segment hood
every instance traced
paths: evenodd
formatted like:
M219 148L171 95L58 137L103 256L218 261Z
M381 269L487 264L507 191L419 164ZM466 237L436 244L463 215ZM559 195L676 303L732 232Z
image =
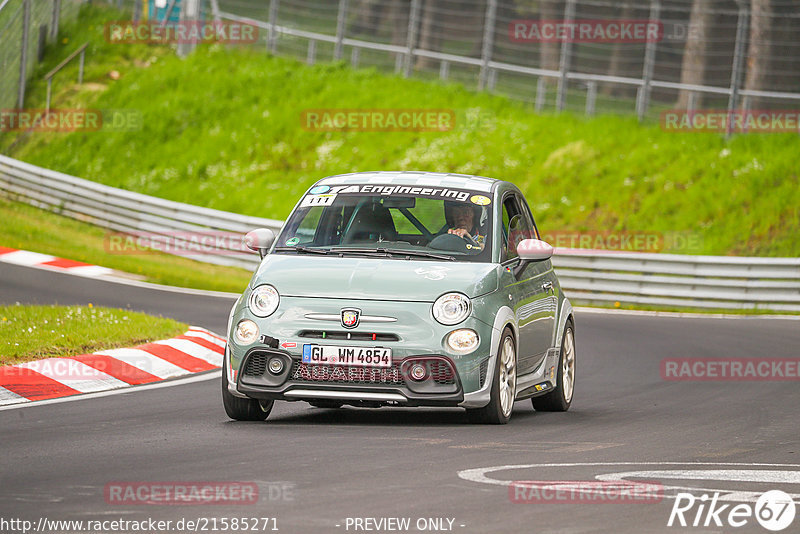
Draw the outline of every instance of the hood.
M425 302L432 302L441 294L451 291L459 291L472 298L497 289L497 264L480 263L351 257L271 254L265 258L251 282L251 286L267 283L272 284L282 296L337 298Z

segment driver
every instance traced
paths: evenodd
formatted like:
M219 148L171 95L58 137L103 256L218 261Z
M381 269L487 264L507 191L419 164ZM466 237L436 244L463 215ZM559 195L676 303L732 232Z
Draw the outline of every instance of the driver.
M459 203L452 206L451 210L451 214L453 222L453 227L448 229L447 233L456 235L463 238L470 240L483 247L485 236L480 234L476 219L475 209L470 204Z

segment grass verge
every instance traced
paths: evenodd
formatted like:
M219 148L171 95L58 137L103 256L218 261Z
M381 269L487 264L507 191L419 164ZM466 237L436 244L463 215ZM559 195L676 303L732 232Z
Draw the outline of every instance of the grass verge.
M307 66L294 60L269 56L261 50L202 46L186 59L178 58L165 46L107 44L102 37L103 22L118 15L100 6L85 6L78 24L66 28L71 43L90 41L85 85L70 83L78 65L68 67L56 84L54 102L64 108L132 109L141 114L141 125L130 131L108 132L37 133L0 139L0 150L9 150L14 157L103 183L156 196L235 212L284 219L302 191L322 176L360 170L420 170L487 175L515 182L526 194L542 231L684 233L700 236L693 247L676 247L662 252L729 255L797 256L800 250L800 169L797 165L800 137L790 134L742 134L728 141L718 134L662 131L657 125L640 125L633 118L602 116L589 119L568 114L537 114L528 106L503 97L469 91L460 85L399 78L370 69L354 70L341 63ZM426 108L454 110L457 126L442 132L318 131L303 127L303 110L340 109ZM41 80L33 80L27 107L40 107L46 94ZM40 69L49 68L70 50L52 49Z
M177 256L155 252L144 254L110 254L107 239L108 234L104 229L26 205L0 198L0 218L3 222L3 230L0 234L0 246L27 250L103 266L142 276L145 281L182 287L239 293L244 290L251 275L248 270L204 263Z
M120 347L128 347L156 340L170 338L185 332L187 325L174 320L121 309L88 306L46 306L18 305L0 306L0 365L11 365L38 359L54 357L67 357Z

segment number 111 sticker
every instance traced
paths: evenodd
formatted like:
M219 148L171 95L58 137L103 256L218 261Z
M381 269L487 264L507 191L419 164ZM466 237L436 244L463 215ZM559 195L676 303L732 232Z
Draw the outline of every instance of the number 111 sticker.
M301 203L300 207L327 206L331 205L334 201L337 195L335 194L321 194L317 195L308 195L304 197Z

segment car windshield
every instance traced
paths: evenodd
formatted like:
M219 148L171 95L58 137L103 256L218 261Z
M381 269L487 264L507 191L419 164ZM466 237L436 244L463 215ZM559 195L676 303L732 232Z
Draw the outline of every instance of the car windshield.
M281 253L303 253L357 255L379 255L384 257L485 262L491 261L491 226L492 200L487 194L474 191L444 188L370 184L331 187L319 186L312 188L289 218L277 240L275 251Z

